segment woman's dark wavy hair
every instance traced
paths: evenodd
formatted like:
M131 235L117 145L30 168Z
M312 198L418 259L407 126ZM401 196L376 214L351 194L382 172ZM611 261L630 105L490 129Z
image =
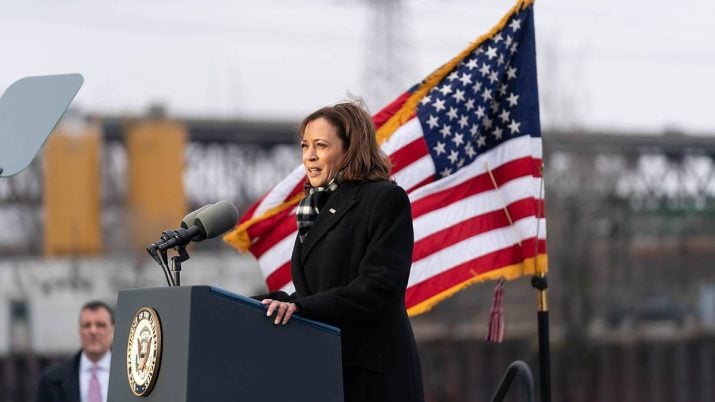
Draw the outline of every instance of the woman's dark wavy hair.
M340 170L342 171L341 181L378 181L383 180L390 181L391 164L389 158L382 151L376 140L374 124L370 115L366 110L361 102L349 102L339 103L333 106L324 107L308 115L301 123L299 134L302 140L307 124L322 117L326 119L336 130L337 134L342 141L345 154L343 165Z

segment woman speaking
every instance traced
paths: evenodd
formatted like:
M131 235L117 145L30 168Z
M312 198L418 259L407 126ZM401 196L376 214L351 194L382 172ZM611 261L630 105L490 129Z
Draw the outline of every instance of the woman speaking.
M296 293L274 292L261 301L268 306L267 314L278 324L286 324L293 313L338 326L342 334L343 387L346 402L366 401L375 402L420 402L424 400L419 357L404 303L413 250L413 232L410 203L405 191L390 180L390 162L378 146L371 117L362 107L354 103L342 103L320 109L305 118L300 127L302 158L307 177L304 199L300 202L296 213L298 232L291 259L292 273Z

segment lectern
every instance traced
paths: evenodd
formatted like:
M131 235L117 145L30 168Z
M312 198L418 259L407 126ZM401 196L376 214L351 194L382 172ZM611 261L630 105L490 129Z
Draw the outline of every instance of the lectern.
M108 395L108 402L205 402L222 401L245 402L343 402L340 332L334 327L295 316L285 325L275 325L266 315L266 309L258 301L210 286L194 286L129 290L119 291Z

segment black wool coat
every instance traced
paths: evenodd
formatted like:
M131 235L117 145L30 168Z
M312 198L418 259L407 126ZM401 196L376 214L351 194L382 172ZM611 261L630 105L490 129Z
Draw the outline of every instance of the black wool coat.
M342 357L345 401L396 402L424 402L420 363L415 341L404 303L405 291L410 270L414 240L409 199L403 189L387 181L342 183L325 204L303 243L296 239L292 259L292 276L296 291L293 295L271 295L275 298L295 302L300 308L299 315L338 326L342 333Z
M35 397L35 402L80 402L79 370L80 358L81 352L77 352L71 359L51 367L41 375Z

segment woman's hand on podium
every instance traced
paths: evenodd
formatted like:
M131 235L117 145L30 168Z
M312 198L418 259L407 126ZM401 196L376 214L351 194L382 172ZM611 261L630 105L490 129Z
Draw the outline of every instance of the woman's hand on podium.
M266 315L270 318L274 312L276 313L274 321L274 324L278 325L279 324L285 325L289 320L293 314L298 311L298 307L294 303L286 302L270 299L262 299L261 304L269 306L268 307Z

